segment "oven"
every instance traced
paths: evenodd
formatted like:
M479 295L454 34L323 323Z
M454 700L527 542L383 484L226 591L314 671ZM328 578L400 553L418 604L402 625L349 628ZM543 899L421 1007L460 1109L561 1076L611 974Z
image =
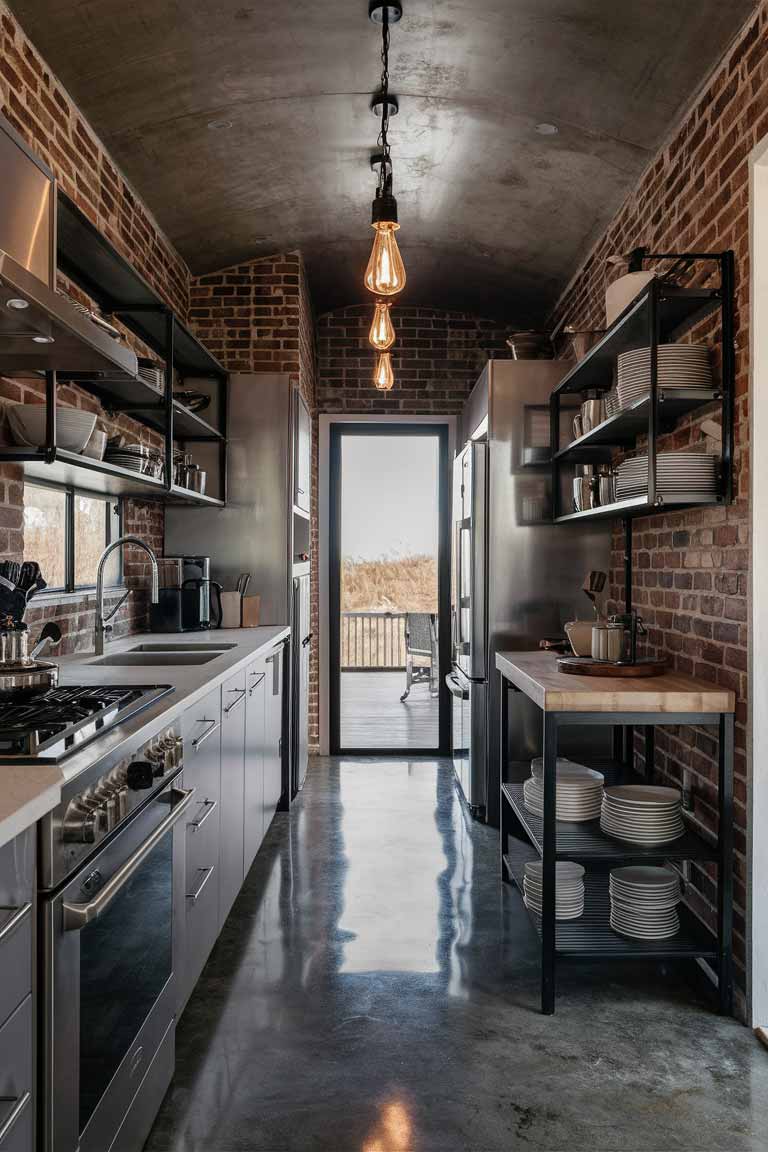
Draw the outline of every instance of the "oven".
M179 766L134 813L83 860L57 891L40 893L44 972L44 1010L43 1135L45 1152L103 1152L141 1148L173 1073L177 965L181 954L181 917L184 901L184 824L179 822L195 791L179 787Z

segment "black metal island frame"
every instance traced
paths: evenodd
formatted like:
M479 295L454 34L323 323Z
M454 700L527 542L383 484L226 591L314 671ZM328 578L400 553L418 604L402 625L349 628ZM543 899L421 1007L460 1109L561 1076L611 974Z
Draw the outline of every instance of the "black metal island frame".
M540 857L543 863L542 917L530 913L541 941L541 1009L544 1014L554 1013L556 962L560 958L608 961L615 959L703 959L716 972L720 1012L733 1013L732 918L734 694L730 691L676 672L649 679L573 676L559 672L553 654L546 652L515 652L496 655L496 669L501 678L501 798L501 877L522 889L525 862ZM653 779L655 728L662 725L704 725L719 729L718 836L707 840L686 823L686 833L673 843L648 848L614 840L601 831L599 821L572 823L556 821L556 765L560 729L571 726L611 726L628 754L609 763L586 761L604 773L607 783L650 783ZM716 935L684 905L680 905L680 931L674 938L660 941L633 940L619 935L610 927L609 869L620 865L678 863L688 860L713 861L718 869L717 931ZM509 698L512 691L526 694L541 710L544 769L544 818L535 817L523 804L523 778L529 774L531 764L511 761L507 748ZM578 920L555 921L556 860L573 860L585 866L585 911ZM645 777L638 776L632 765L633 730L643 728L645 745Z

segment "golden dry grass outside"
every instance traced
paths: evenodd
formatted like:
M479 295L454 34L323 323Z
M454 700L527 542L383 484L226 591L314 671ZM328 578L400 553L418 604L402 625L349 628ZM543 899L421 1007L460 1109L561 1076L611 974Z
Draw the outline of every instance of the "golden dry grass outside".
M364 560L348 558L342 561L341 584L341 658L343 668L403 667L405 660L405 621L402 617L388 618L387 613L425 612L437 614L438 587L436 557L427 555L416 555L411 557ZM382 615L370 617L345 617L344 613L376 613Z

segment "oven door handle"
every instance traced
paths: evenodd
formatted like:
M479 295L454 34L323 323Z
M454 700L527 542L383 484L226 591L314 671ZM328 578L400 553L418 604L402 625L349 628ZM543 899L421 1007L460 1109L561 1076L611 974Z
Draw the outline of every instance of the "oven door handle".
M180 818L189 805L195 792L195 788L188 789L171 789L171 796L180 797L167 815L135 852L115 873L112 877L92 900L86 903L63 903L63 923L64 931L78 931L97 919L104 913L112 901L164 836Z

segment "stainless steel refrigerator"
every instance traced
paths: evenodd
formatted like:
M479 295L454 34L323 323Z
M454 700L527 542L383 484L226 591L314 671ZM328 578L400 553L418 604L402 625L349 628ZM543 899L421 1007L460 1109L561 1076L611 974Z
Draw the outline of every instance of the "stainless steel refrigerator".
M234 590L239 572L251 573L250 594L259 594L261 625L292 625L289 730L285 793L292 796L303 783L307 771L309 658L310 540L311 423L306 404L287 373L236 373L229 376L227 415L228 437L227 503L224 509L170 507L166 513L165 551L179 554L203 548L210 554L212 577L228 590Z
M574 618L588 618L589 606L580 587L586 572L595 569L607 570L610 562L610 525L602 522L572 526L551 524L551 470L549 462L549 395L571 365L565 362L489 360L462 412L462 435L465 442L454 462L452 552L452 666L446 682L451 693L453 758L457 782L473 813L497 824L499 816L500 685L494 662L497 650L536 650L542 638L561 635L565 623ZM517 693L510 706L508 759L523 761L541 752L540 714L528 699ZM574 732L569 750L578 751L580 736Z

